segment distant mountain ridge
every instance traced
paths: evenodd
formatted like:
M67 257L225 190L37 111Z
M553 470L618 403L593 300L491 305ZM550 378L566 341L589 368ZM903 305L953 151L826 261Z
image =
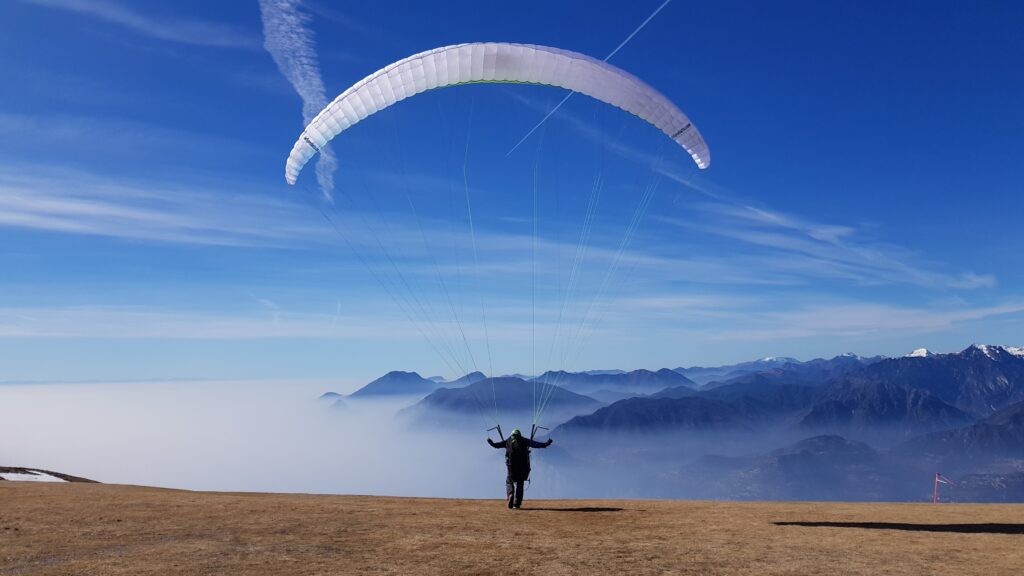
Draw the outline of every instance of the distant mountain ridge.
M849 352L829 359L819 358L803 361L787 357L769 357L758 360L731 365L711 367L676 368L675 371L687 376L702 386L732 382L740 378L771 372L784 372L792 374L800 374L803 380L820 382L843 373L858 369L884 359L882 356L862 357Z
M686 368L678 367L673 370L700 385L704 385L711 382L728 380L748 373L774 369L790 364L799 364L797 359L785 357L767 357L762 359L734 364L712 367L704 367L698 366Z
M847 376L846 381L851 384L896 383L904 387L925 390L944 402L977 417L984 417L1008 405L1024 400L1024 352L1020 348L973 344L959 353L908 356L883 360Z
M902 454L923 456L938 462L945 462L948 468L978 459L1005 458L1024 459L1024 402L1019 402L995 413L982 421L958 428L928 434L910 440L897 447L896 451Z
M786 427L809 432L849 435L853 438L878 440L886 436L888 444L931 432L952 429L975 422L979 406L1005 406L1009 400L1024 399L1024 354L1019 355L999 346L972 346L959 353L932 355L919 354L898 358L864 358L850 354L798 363L790 362L767 370L745 373L725 383L716 383L711 387L673 386L649 395L646 402L618 401L589 417L578 417L564 429L588 427L612 433L647 429L655 422L664 427L683 429L721 426L719 421L702 419L696 415L687 420L679 401L689 399L692 404L704 400L718 402L731 410L728 420L735 428L760 429ZM723 406L702 404L721 415Z
M972 345L960 352L942 354L920 348L902 357L887 358L883 356L863 357L848 353L828 359L820 358L804 361L789 357L768 357L757 360L728 365L705 367L699 366L652 370L642 369L627 372L619 369L588 370L580 372L550 371L531 379L535 381L556 384L567 388L616 389L630 389L649 395L674 386L690 386L699 387L713 382L719 384L734 383L740 378L774 378L787 383L822 384L884 362L886 367L905 360L948 360L952 357L962 358L966 356L984 357L993 362L1024 360L1024 347L985 345ZM477 371L452 380L439 376L425 378L414 372L392 371L362 387L349 396L361 396L428 393L440 387L464 386L485 379L486 375ZM888 368L875 367L878 378ZM529 381L531 377L521 374L509 375ZM1011 376L1018 377L1017 366ZM938 396L948 401L942 393Z
M481 372L475 371L454 380L439 382L446 387L460 387L469 385L483 380L488 377Z
M421 395L428 394L444 384L421 377L417 372L392 371L362 387L348 396L352 398L363 398L375 396Z
M686 430L750 430L747 420L735 407L723 402L692 396L681 398L633 398L616 402L589 415L576 417L561 425L552 432L553 437L562 433L571 434L600 432L616 434L623 433L653 433Z
M803 429L858 436L871 428L886 427L907 437L962 426L1017 401L1024 401L1024 348L974 344L958 353L936 354L919 349L906 356L893 358L865 357L849 354L803 362L788 357L769 358L727 366L707 368L620 371L612 369L581 372L549 371L533 379L529 385L555 386L559 389L615 405L630 398L647 397L656 401L697 397L724 404L737 411L746 426L761 426L774 419L790 421ZM403 395L426 397L439 390L467 388L486 379L479 371L449 382L423 378L414 372L391 372L353 393L351 397ZM609 427L644 428L643 419L665 417L685 427L689 423L656 413L655 404L632 403L613 408L617 418L606 423ZM684 370L708 379L712 374L739 374L732 379L702 387L678 371ZM514 381L525 382L515 377L489 379L501 385ZM628 411L643 406L642 410L627 418ZM664 410L673 411L672 402L666 402ZM531 388L531 401L537 392Z
M563 453L558 465L563 473L583 479L605 477L607 490L617 490L615 474L624 471L648 482L646 496L759 499L794 498L873 500L923 500L931 497L927 484L937 470L952 477L961 493L985 501L1024 500L1024 348L977 344L957 352L939 353L922 348L898 357L863 357L852 354L802 361L791 358L768 358L729 366L627 371L547 372L531 380L515 377L482 378L475 372L457 380L423 379L414 373L392 372L364 387L362 394L418 394L420 400L400 413L409 423L427 427L461 427L481 432L485 422L498 421L504 426L528 427L535 414L538 390L554 392L543 418Z
M800 422L801 427L812 430L846 434L859 434L870 430L883 429L887 433L895 433L910 436L963 425L973 421L970 415L944 402L927 391L915 388L909 388L887 381L857 385L836 386L818 400Z
M606 371L572 373L563 371L549 371L537 377L533 381L556 385L582 393L592 392L602 389L629 391L640 393L653 393L668 387L679 386L697 386L692 380L672 370L664 368L656 371L641 369L628 372Z
M543 409L547 421L560 422L575 415L590 413L603 405L595 399L555 386L542 390L537 384L513 377L498 377L485 379L460 388L441 388L434 391L412 406L400 412L401 417L415 424L443 425L452 424L460 425L469 420L475 425L480 423L480 418L487 421L498 415L508 424L524 427L532 421L541 393L545 397Z

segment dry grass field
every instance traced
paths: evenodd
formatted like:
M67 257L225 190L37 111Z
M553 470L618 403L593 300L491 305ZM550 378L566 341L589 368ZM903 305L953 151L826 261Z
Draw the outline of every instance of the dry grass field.
M1024 506L974 505L789 503L731 503L675 501L527 501L523 510L507 510L502 501L453 500L307 495L207 493L112 485L0 482L0 575L333 574L545 574L801 574L978 575L1015 574L1024 566Z

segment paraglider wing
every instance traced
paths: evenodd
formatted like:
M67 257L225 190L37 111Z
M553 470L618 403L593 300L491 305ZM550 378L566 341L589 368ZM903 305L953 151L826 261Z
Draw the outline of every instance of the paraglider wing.
M627 111L650 123L681 145L701 169L710 166L710 153L701 135L682 111L663 95L636 77L610 64L575 52L535 45L504 43L468 43L432 49L400 60L368 76L343 92L311 121L294 145L286 164L286 181L294 185L303 166L333 138L361 120L399 101L427 90L469 83L523 83L556 86L584 94Z

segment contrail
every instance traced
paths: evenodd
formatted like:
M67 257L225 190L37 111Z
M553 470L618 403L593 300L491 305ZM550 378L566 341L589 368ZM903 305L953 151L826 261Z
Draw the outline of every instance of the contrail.
M606 62L609 60L619 51L638 33L666 6L672 1L670 0L663 0L665 1L631 33L610 53L602 60ZM570 92L522 138L506 153L505 157L507 157L519 147L524 142L548 119L576 92Z
M291 84L302 99L304 124L308 124L327 104L326 93L319 68L314 35L308 27L309 16L299 11L303 0L259 0L264 36L264 48L269 52L280 71ZM321 148L316 168L317 179L324 197L332 202L333 176L338 164L328 145Z

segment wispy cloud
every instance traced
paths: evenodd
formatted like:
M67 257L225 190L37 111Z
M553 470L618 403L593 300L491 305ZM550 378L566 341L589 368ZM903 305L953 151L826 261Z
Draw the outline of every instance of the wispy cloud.
M367 294L357 306L325 306L317 310L299 309L262 298L253 298L255 306L234 310L221 307L216 311L180 309L141 305L96 305L92 304L48 307L0 307L0 338L171 339L228 340L347 338L421 342L422 335L414 328L417 324L429 332L432 343L461 346L457 341L460 335L455 319L443 316L427 320L421 316L410 321L384 294ZM507 303L488 306L488 319L492 322L490 338L495 341L530 341L532 328L529 320L529 307ZM484 336L481 321L470 306L461 329L474 347L482 347ZM537 311L544 318L536 324L537 336L550 337L557 309L541 305ZM574 316L565 322L579 321Z
M234 181L200 185L100 174L56 165L16 163L0 165L0 226L62 233L90 235L181 244L247 247L304 248L339 244L341 254L365 257L369 266L394 274L389 263L392 259L405 275L431 277L439 273L454 278L473 273L497 279L530 270L534 263L523 257L534 249L532 236L481 230L477 235L481 266L475 271L467 269L469 230L465 222L412 216L408 211L382 212L347 204L329 212L345 239L344 244L315 210L294 196L262 194ZM548 276L560 273L558 255L574 251L575 245L542 238L537 241L537 274ZM615 255L613 248L596 245L589 248L585 265L600 272ZM668 268L666 261L637 252L625 254L635 267ZM464 258L460 269L453 259ZM429 181L445 188L447 183ZM684 265L672 261L676 269Z
M302 247L338 245L337 256L363 259L374 270L401 285L391 261L410 279L418 278L433 286L439 273L453 283L477 277L486 282L520 283L535 273L539 286L562 285L565 254L575 253L577 239L571 225L558 234L533 238L530 234L481 229L478 233L479 266L470 266L468 225L455 214L444 220L412 215L408 210L382 213L355 205L338 206L332 217L345 238L343 242L313 209L290 197L233 192L240 187L235 181L201 186L117 178L45 165L19 165L0 166L0 222L2 226L173 243L249 247ZM941 271L942 266L906 249L860 239L857 228L809 222L777 211L711 202L686 204L685 209L698 217L656 216L657 221L691 230L703 237L716 236L728 241L712 249L684 255L667 252L658 241L637 244L620 257L628 268L619 273L655 292L668 286L727 285L806 289L823 280L837 280L855 285L909 285L935 290L960 290L991 287L997 282L992 276L967 272L956 274ZM616 256L619 238L612 226L591 238L581 266L581 292L595 288ZM448 182L424 176L423 186L447 190Z
M503 298L523 299L528 292L514 292L534 271L540 286L557 285L565 272L560 256L575 251L575 245L552 239L538 239L535 245L531 235L478 230L479 264L471 266L468 253L469 231L463 222L414 217L407 213L366 212L355 206L340 206L330 214L343 238L313 209L295 196L264 194L231 181L198 185L97 174L57 165L0 164L0 227L191 246L317 250L356 267L361 259L371 282L375 277L408 299L411 288L429 297L448 289L463 289L476 278L484 285L483 290L500 290ZM664 278L664 274L699 274L712 264L669 260L629 251L624 255L634 269L649 271L653 282ZM587 280L596 285L617 253L613 247L591 245L581 263L581 294L588 294ZM536 247L536 263L529 257Z
M48 167L22 167L0 167L0 226L57 232L196 245L286 247L333 240L323 226L313 225L312 211L288 202L254 194L238 195L218 191L139 182L114 181L78 171Z
M903 307L883 304L856 302L821 304L781 311L750 310L745 313L745 325L707 331L707 337L719 340L747 340L764 341L831 336L843 337L884 336L888 337L897 333L910 334L934 333L954 329L958 324L998 317L1024 314L1024 302L1017 301L988 306L961 306Z
M904 306L845 300L767 309L757 300L703 295L675 295L661 298L624 296L612 300L600 322L588 324L579 341L571 339L582 319L578 311L562 319L558 329L558 306L548 302L536 308L537 324L531 324L531 306L506 302L488 308L491 342L522 345L532 341L565 347L572 343L588 348L591 341L599 350L642 333L644 338L667 338L683 346L710 342L759 342L776 347L780 341L826 338L849 342L866 339L904 339L929 334L955 334L963 331L966 339L978 338L970 323L998 318L1010 319L1024 317L1024 301L1008 301L985 306L945 303L923 306ZM339 305L318 311L288 309L268 300L257 301L254 308L213 312L145 306L81 305L77 306L0 308L0 338L243 340L272 339L347 339L418 343L423 336L412 328L416 323L428 330L435 345L451 346L464 365L471 364L459 348L459 330L454 319L437 318L432 324L406 318L382 295L373 295L351 310ZM481 324L470 308L460 323L475 353L481 353L484 340Z
M169 339L202 340L236 340L310 338L358 338L413 339L406 324L380 317L353 318L327 313L320 314L292 312L277 310L269 317L264 310L247 314L207 313L184 310L170 310L141 306L69 306L50 308L0 308L0 338Z
M319 67L314 34L308 27L310 17L300 11L302 0L260 0L260 4L264 35L264 46L271 55L281 72L288 80L302 99L304 124L308 124L327 104L326 92ZM329 201L332 197L334 172L337 168L337 161L329 146L323 146L320 152L316 167L317 178L322 192Z
M165 14L157 15L148 15L138 10L136 6L130 6L109 0L21 0L33 4L78 13L115 25L129 29L139 34L155 39L191 45L223 48L258 49L258 42L255 37L242 30L220 23L190 19L170 17Z
M658 217L661 221L707 234L721 237L764 251L762 255L763 267L811 277L841 278L863 284L906 284L939 289L970 289L995 287L996 277L972 272L950 273L939 271L940 265L911 250L862 238L857 228L851 226L816 223L788 214L757 206L717 202L687 204L686 210L698 213L699 218Z
M268 312L274 324L279 324L281 321L281 308L272 300L265 298L258 298L253 295L251 295L261 308Z
M222 167L225 158L243 157L248 161L270 162L280 156L274 149L262 147L259 143L227 137L218 134L197 132L151 123L118 118L51 113L45 115L33 114L16 114L0 112L0 139L17 142L18 146L0 150L0 161L6 157L29 158L97 159L121 163L132 161L151 161L153 157L159 157L161 166L186 165L193 170L203 166ZM100 142L109 144L100 147Z

